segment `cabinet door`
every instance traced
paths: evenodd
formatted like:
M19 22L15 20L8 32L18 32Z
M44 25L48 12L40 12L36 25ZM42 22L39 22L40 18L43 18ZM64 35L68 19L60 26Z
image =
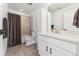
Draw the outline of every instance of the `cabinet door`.
M52 54L50 55L57 56L74 56L76 54L73 54L64 50L57 47L54 47L53 45L52 50Z
M38 47L39 53L41 56L45 56L48 55L48 44L45 42L41 40L38 40Z
M49 46L49 50L48 54L49 56L53 56L53 48L50 44Z
M43 47L42 49L42 43L39 39L38 41L38 45L39 55L42 55L43 52L42 51Z

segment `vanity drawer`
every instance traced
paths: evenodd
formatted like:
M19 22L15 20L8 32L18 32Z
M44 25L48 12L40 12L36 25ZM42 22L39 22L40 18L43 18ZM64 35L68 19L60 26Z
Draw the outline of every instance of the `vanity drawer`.
M77 45L76 44L64 41L60 40L62 39L53 38L45 36L43 36L39 35L39 37L40 39L45 41L49 43L50 44L51 44L59 48L69 52L72 53L76 55L77 53Z

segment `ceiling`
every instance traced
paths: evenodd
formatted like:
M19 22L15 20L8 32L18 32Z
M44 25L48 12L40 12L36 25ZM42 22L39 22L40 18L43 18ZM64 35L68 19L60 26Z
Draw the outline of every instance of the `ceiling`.
M32 13L32 11L39 7L41 5L45 3L32 3L32 5L30 5L27 3L8 3L8 7L17 11L23 12L28 14ZM65 7L69 6L71 3L53 3L51 4L50 4L48 8L50 12L51 11L52 12Z
M17 11L19 11L29 14L35 9L41 5L43 3L32 3L32 5L30 5L27 3L8 3L8 7Z
M72 4L73 3L54 3L50 5L49 4L48 10L52 12L56 11L57 10L68 6Z

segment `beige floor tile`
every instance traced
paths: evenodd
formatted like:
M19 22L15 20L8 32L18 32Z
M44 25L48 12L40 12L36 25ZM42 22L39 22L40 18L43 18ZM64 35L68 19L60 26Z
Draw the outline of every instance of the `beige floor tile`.
M8 48L6 53L5 56L39 56L38 51L36 47L36 43L35 45L27 46L23 45L25 44L20 44L22 45L17 45L13 47Z
M14 56L14 47L10 47L12 48L8 48L5 55L8 56Z

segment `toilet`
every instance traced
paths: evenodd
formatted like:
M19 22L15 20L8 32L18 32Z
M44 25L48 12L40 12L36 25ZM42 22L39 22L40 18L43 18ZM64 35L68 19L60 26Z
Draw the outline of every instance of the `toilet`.
M24 35L23 34L22 39L26 46L29 46L36 43L35 39L36 37L35 33L33 32L32 31L32 35Z

